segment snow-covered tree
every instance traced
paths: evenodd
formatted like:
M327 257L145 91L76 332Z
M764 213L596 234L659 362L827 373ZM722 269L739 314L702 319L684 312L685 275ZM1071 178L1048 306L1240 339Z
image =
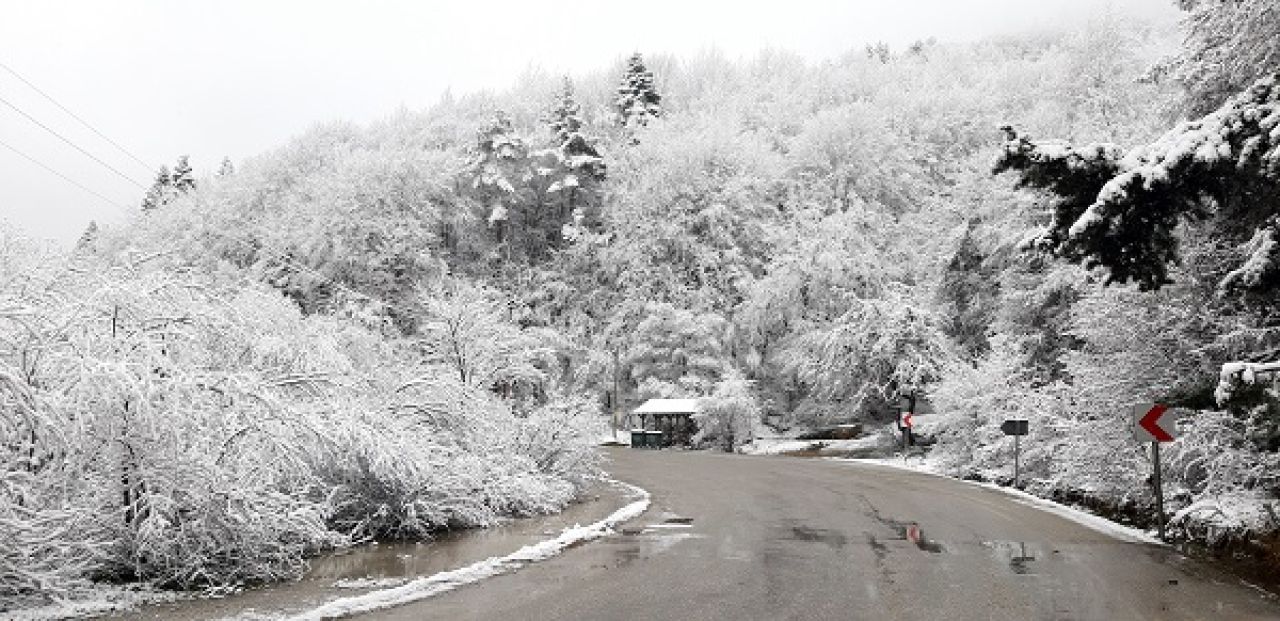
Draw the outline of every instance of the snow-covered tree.
M472 188L479 190L492 199L491 209L487 221L492 224L506 220L508 212L503 200L516 195L529 178L528 159L528 149L523 139L517 135L511 119L506 113L498 111L486 126L477 132L474 155L467 166Z
M426 315L422 327L420 341L428 361L448 369L453 380L464 386L480 390L495 390L513 396L517 390L527 394L541 391L549 380L546 371L553 353L546 338L536 331L523 329L511 322L507 305L495 298L495 293L460 283L449 289L422 292Z
M1034 246L1108 272L1107 282L1135 282L1146 291L1168 284L1169 266L1179 259L1177 229L1181 223L1208 220L1227 239L1242 241L1245 258L1221 280L1223 289L1263 290L1277 281L1280 252L1280 142L1274 130L1280 123L1280 87L1274 77L1264 78L1203 118L1180 124L1153 143L1124 153L1115 145L1092 145L1078 149L1061 142L1035 143L1010 131L996 171L1017 170L1020 184L1049 191L1054 214L1047 230L1032 242Z
M543 161L538 172L551 180L546 192L558 195L561 208L554 219L572 237L583 227L597 231L601 224L602 184L606 176L606 166L595 140L585 135L580 106L574 94L573 82L566 77L547 120L553 135L553 147L534 154Z
M801 181L799 189L808 198L830 205L832 209L848 210L860 204L873 204L901 212L915 205L921 194L921 169L902 136L893 130L891 117L886 112L865 104L852 104L820 111L804 122L803 127L790 145L789 159L795 174Z
M989 263L987 254L979 246L976 230L977 222L971 221L960 240L953 255L947 264L939 288L939 298L947 318L946 331L966 354L974 358L989 349L988 339L999 295L999 281L996 277L998 269Z
M653 75L646 67L642 55L637 52L629 58L614 100L614 107L617 123L624 128L644 127L652 119L662 115L661 97L656 90Z
M142 211L149 211L166 205L177 193L173 183L173 177L167 166L161 166L153 183L145 195L141 205Z
M709 313L699 314L664 303L648 305L647 315L636 328L632 347L626 354L626 363L630 370L630 379L636 385L642 397L694 397L710 395L726 371L727 323L721 316Z
M183 155L178 157L172 176L172 185L177 192L181 194L185 194L190 192L195 189L196 183L193 171L189 163L189 156Z
M694 417L699 430L692 440L696 444L714 444L729 452L753 440L757 424L760 420L762 410L754 393L752 383L735 370L731 370L716 386L712 394L699 400L700 410Z
M944 371L955 358L952 342L943 331L943 322L932 310L916 301L906 287L897 284L888 286L881 297L853 300L849 309L829 325L798 336L779 355L783 368L792 373L819 397L844 403L849 413L873 414L876 408L905 395L923 392L929 384L941 378Z
M74 252L78 254L91 253L95 252L101 233L96 221L90 221L90 222L77 241L74 247Z
M226 177L234 174L235 168L230 157L224 157L217 172L217 177Z
M184 155L179 157L172 173L167 166L161 166L153 183L145 195L141 206L143 211L149 211L167 205L180 195L189 193L195 189L196 184L193 172L188 161L188 157Z
M1233 95L1240 92L1259 79L1280 70L1280 12L1272 0L1179 0L1180 6L1187 12L1186 23L1188 34L1185 47L1166 69L1172 69L1172 76L1186 88L1192 114L1202 115L1211 112Z

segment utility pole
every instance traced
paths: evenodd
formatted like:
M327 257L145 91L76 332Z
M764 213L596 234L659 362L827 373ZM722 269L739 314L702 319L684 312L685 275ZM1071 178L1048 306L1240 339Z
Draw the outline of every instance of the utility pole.
M616 347L612 351L613 357L613 388L611 401L612 413L613 440L617 443L618 437L619 411L619 354Z
M907 421L913 420L916 407L916 395L914 390L909 393L908 398ZM903 443L904 459L907 452L911 437L911 425L903 425Z

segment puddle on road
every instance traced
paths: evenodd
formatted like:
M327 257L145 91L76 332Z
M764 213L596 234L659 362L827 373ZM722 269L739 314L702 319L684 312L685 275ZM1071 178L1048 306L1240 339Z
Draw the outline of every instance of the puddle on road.
M824 543L834 548L844 547L847 543L847 538L845 534L831 529L815 528L804 525L792 525L783 528L789 530L783 538L795 541Z
M877 562L883 562L888 554L888 547L877 539L874 535L867 533L867 541L869 546L875 555Z
M983 541L982 546L990 549L994 557L1007 565L1012 573L1019 575L1033 575L1037 574L1035 562L1039 559L1043 559L1046 555L1044 548L1035 544L1029 545L1025 542L999 541Z
M685 540L703 538L704 535L688 531L692 528L693 518L674 518L659 516L662 521L639 527L629 527L621 531L622 536L605 541L603 545L612 547L613 567L620 567L648 557L668 551L679 543Z
M870 507L867 515L889 529L895 534L894 539L907 541L911 543L918 549L925 552L937 554L945 552L945 548L942 544L927 537L918 522L897 520L883 517L875 507Z
M397 585L412 579L462 567L490 557L507 555L524 546L554 537L568 527L598 521L628 501L621 490L609 487L592 491L587 500L573 505L560 514L511 521L495 528L446 532L427 542L369 544L312 559L310 571L299 581L252 588L220 599L202 599L146 606L136 611L118 612L104 618L133 620L156 619L179 621L243 617L266 618L309 609L333 599Z

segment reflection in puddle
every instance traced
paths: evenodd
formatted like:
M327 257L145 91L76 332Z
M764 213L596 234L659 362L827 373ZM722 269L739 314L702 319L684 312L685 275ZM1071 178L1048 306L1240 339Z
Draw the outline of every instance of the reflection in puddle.
M911 523L901 528L903 538L915 545L920 550L932 553L940 553L944 552L944 548L940 543L931 540L926 537L922 529L915 523Z
M893 530L898 540L907 540L921 550L930 553L941 553L946 550L940 543L927 538L917 522L899 521L882 516L876 508L868 503L869 510L867 515L883 525Z
M622 532L617 544L613 546L613 553L616 560L615 566L619 566L668 551L681 541L705 537L704 535L687 532L688 524L679 524L680 529L674 529L672 524L653 524L640 529L627 529Z
M1020 575L1033 575L1037 573L1034 566L1029 564L1037 560L1036 547L1032 547L1029 553L1027 543L1023 542L991 541L993 542L983 542L983 546L991 548L996 557L1006 562L1012 573Z

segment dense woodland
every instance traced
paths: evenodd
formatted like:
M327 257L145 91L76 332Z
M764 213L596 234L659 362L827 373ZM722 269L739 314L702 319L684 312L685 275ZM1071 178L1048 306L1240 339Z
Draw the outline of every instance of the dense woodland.
M712 51L688 58L636 54L594 74L568 78L531 71L508 91L447 97L426 111L403 111L373 125L323 124L275 150L204 175L181 160L161 173L128 226L91 228L71 252L55 252L10 235L0 241L0 531L0 609L72 593L87 579L142 580L168 587L197 588L294 577L314 552L373 538L405 538L563 508L598 474L597 441L612 418L650 396L706 398L698 442L733 449L770 427L773 434L845 421L891 430L894 403L909 393L930 397L938 413L920 420L939 464L960 476L1007 478L1009 442L997 429L1006 417L1027 417L1033 430L1023 445L1027 489L1119 511L1150 506L1150 460L1129 432L1131 403L1160 400L1194 411L1165 457L1175 536L1202 541L1249 541L1279 531L1280 406L1266 381L1241 386L1222 404L1214 396L1224 362L1280 360L1280 82L1280 13L1269 0L1184 0L1187 18L1180 32L1101 16L1080 30L960 44L924 40L900 50L875 44L817 64L780 50L737 61Z

